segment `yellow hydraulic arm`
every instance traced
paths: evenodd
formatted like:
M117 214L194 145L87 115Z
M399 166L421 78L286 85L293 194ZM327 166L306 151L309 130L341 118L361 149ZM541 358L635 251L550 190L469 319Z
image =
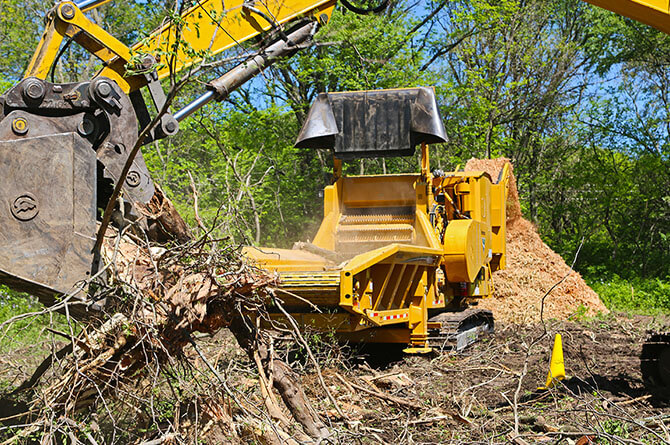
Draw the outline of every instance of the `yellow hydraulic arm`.
M104 65L99 75L113 79L128 94L148 84L145 76L128 74L126 69L131 59L141 60L143 55L150 54L159 59L155 65L158 79L166 78L171 71L176 72L189 67L198 62L205 56L214 55L250 39L264 32L304 16L316 17L322 24L327 23L337 0L234 0L230 1L216 0L201 0L183 13L179 26L165 25L148 38L132 47L128 47L89 19L85 13L111 0L84 0L79 2L65 1L58 3L48 16L45 31L28 67L25 77L46 78L55 62L64 39L71 38L101 60ZM168 57L176 46L177 50L176 57Z
M584 0L594 5L614 12L621 15L651 26L661 31L666 34L670 34L670 0Z

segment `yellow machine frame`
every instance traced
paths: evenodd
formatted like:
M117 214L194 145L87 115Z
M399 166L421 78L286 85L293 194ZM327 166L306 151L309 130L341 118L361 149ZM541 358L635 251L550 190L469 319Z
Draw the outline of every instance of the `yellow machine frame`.
M506 265L505 207L509 177L509 165L505 166L498 182L494 184L485 172L455 172L436 177L430 173L428 146L421 146L421 174L341 176L341 162L335 162L335 183L324 189L324 219L309 249L245 248L244 254L258 265L280 274L280 297L298 323L324 331L335 331L342 340L408 344L407 353L430 352L430 330L440 330L441 324L429 322L430 314L472 299L492 296L491 273ZM320 308L324 313L311 312L305 301ZM344 257L328 259L328 254L338 254ZM273 319L284 320L283 314L274 314ZM443 205L436 201L437 196L446 200ZM435 212L442 205L445 209L443 213Z

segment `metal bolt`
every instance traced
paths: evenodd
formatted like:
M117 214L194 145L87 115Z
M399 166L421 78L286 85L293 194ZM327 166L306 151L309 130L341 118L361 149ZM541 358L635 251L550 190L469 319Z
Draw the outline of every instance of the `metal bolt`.
M175 118L170 114L165 114L161 119L161 128L164 134L169 136L176 134L179 128L179 125Z
M127 175L126 180L126 184L131 187L136 187L140 185L141 179L139 172L135 171L130 171Z
M90 136L95 130L95 124L90 118L86 117L80 123L77 128L77 130L81 136L86 137Z
M25 135L28 131L28 123L26 119L22 117L17 117L19 118L15 118L12 122L12 129L16 135Z
M100 97L106 98L107 97L112 93L112 87L109 83L105 81L102 81L98 83L96 87L96 91Z
M45 86L40 80L36 79L29 79L25 81L23 88L23 93L26 98L34 101L41 100L45 96L46 92Z
M75 12L75 10L72 4L65 4L61 9L61 13L64 18L68 20L74 18Z
M153 67L156 63L156 60L152 55L148 54L144 56L142 60L142 64L144 69L149 69Z

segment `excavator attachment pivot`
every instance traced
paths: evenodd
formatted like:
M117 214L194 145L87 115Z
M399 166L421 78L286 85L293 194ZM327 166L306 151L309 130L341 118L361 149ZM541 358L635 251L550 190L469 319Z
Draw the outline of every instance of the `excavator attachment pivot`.
M3 227L0 237L0 274L3 282L15 289L35 295L46 305L52 305L57 295L72 294L81 299L86 299L86 286L80 285L97 271L95 246L97 209L104 208L111 189L118 178L137 139L137 121L131 101L112 80L101 78L88 82L57 84L31 77L23 80L3 95L3 107L0 123L0 223ZM134 160L124 185L124 195L130 203L147 203L155 193L153 184L140 153Z

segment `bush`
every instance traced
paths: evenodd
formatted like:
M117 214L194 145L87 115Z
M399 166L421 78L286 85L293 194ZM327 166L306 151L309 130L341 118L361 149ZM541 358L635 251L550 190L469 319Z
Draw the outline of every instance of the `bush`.
M610 309L614 310L639 312L647 314L670 313L670 277L662 278L647 278L639 277L623 278L615 274L607 278L591 276L586 277L587 282L599 295L604 304Z
M64 316L57 313L31 316L14 322L9 325L3 326L0 330L0 353L5 353L16 348L36 344L42 338L45 327L50 327L63 330L68 326ZM13 291L4 286L0 286L0 324L5 322L15 316L22 314L41 311L45 308L38 302L36 298L26 294Z

